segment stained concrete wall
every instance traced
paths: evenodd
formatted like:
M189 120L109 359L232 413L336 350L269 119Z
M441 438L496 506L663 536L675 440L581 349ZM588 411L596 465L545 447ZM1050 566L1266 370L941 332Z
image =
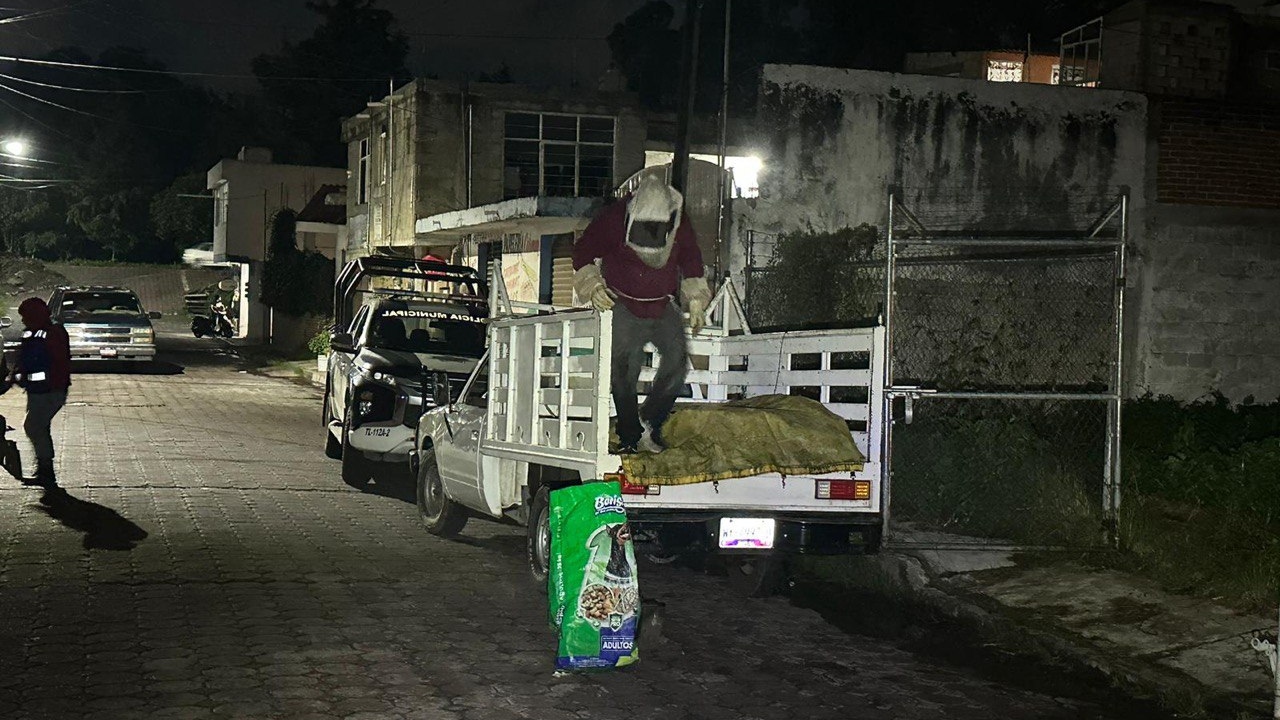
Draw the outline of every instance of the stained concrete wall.
M889 187L898 186L902 202L931 230L972 230L998 232L1084 230L1128 191L1132 227L1141 227L1146 194L1147 102L1142 95L1101 90L794 66L766 66L759 119L766 149L759 201L739 206L739 232L776 233L831 232L868 223L882 231L887 225ZM903 286L901 299L942 314L932 318L916 317L915 354L943 345L950 328L959 348L979 330L1011 348L1000 354L1026 360L1026 369L970 379L989 383L1080 384L1107 381L1110 277L1095 268L1053 275L1005 278L998 266L974 266L957 273L915 268L911 287ZM1076 372L1044 374L1053 364L1045 347L1084 347L1092 353ZM1007 313L984 303L983 287L1003 289ZM1065 299L1074 306L1087 303L1088 322L1057 312ZM747 238L739 235L733 266L742 268ZM923 301L940 293L956 298L951 305ZM958 327L952 310L971 316L973 324ZM1101 316L1094 311L1092 296L1102 292ZM927 365L942 367L952 363L934 358ZM1048 330L1033 322L1038 313L1047 325ZM1131 349L1139 330L1130 328ZM912 351L900 342L898 355Z
M1143 205L1146 101L1142 95L1121 92L799 66L768 65L764 68L759 121L767 152L761 179L761 199L753 222L762 231L829 230L866 223L883 226L887 218L887 192L893 184L903 187L905 202L925 220L947 228L1073 227L1086 224L1128 186L1137 210Z
M1138 94L1100 90L1034 86L803 67L771 66L765 68L761 115L767 150L759 200L736 205L740 234L734 248L738 279L750 233L828 232L865 223L884 229L888 186L902 185L907 206L935 229L1071 228L1092 219L1127 185L1130 195L1130 257L1126 314L1126 394L1153 393L1190 401L1217 390L1235 402L1280 398L1280 213L1271 202L1255 203L1260 209L1221 206L1216 198L1196 196L1197 205L1154 203L1156 188L1177 180L1197 181L1160 161L1165 144L1160 115ZM1204 166L1217 168L1228 156L1210 153ZM1258 193L1265 182L1249 184ZM1178 177L1160 177L1167 169Z

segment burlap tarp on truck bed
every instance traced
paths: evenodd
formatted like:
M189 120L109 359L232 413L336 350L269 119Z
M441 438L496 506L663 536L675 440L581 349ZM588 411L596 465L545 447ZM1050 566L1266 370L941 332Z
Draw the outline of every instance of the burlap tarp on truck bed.
M681 485L774 473L789 475L808 475L861 470L865 459L856 446L845 421L818 402L807 398L781 395L768 395L721 403L679 405L663 429L669 448L660 454L640 453L622 457L623 469L630 483L650 485Z

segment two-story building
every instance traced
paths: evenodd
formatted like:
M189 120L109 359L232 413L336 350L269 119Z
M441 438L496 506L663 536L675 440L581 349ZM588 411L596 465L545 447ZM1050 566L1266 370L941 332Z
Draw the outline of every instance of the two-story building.
M261 266L266 257L271 219L281 209L302 210L326 186L335 189L346 183L347 170L342 168L291 165L274 163L271 151L265 148L244 147L235 158L222 160L207 172L207 184L214 201L214 238L213 249L215 261L240 263L242 268L238 302L239 308L238 328L242 337L264 338L269 325L267 309L259 303Z
M646 123L642 110L631 94L479 83L462 86L431 80L416 80L343 122L342 139L348 144L347 245L338 252L338 262L367 254L434 255L489 271L498 265L515 299L568 304L572 298L569 258L573 242L611 191L645 166Z

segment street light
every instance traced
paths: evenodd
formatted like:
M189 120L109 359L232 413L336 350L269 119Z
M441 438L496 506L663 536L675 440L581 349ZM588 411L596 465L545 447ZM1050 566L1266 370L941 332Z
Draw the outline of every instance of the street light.
M28 149L28 145L25 141L18 139L12 139L4 141L3 146L5 152L10 155L20 157L26 157Z

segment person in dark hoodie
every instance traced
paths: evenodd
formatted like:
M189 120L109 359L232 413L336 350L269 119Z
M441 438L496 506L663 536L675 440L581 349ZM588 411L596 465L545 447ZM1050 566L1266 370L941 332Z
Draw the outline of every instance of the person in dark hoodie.
M50 310L45 302L38 298L29 298L21 303L18 310L25 327L13 380L27 392L27 407L24 430L35 450L36 462L35 483L48 488L56 487L57 483L54 467L54 445L51 433L51 423L66 402L71 380L69 339L66 330L60 325L52 322Z

